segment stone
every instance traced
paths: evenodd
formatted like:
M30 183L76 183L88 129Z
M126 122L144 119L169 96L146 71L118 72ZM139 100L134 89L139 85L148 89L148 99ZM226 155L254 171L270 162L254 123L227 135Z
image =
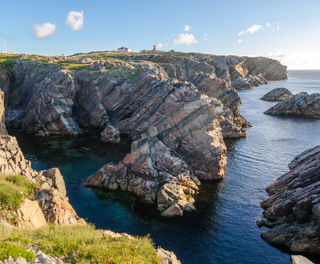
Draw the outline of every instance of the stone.
M36 193L35 192L35 197L38 202L46 220L49 223L65 225L84 225L86 224L84 220L78 216L69 202L67 197L63 196L58 190L54 189L43 189Z
M105 142L114 143L119 143L120 141L120 133L118 129L112 125L108 124L101 133L100 136L101 140Z
M270 101L283 101L292 98L294 95L286 88L276 88L270 91L261 98L261 100Z
M300 93L295 95L289 99L278 103L266 111L265 110L265 114L274 115L284 116L303 117L307 117L320 118L320 93L316 93L310 94L303 92Z
M181 264L181 262L179 261L174 253L170 251L164 250L163 248L159 247L156 250L156 252L161 264Z
M289 165L289 172L285 173L266 189L270 196L260 204L264 208L263 217L265 218L257 222L260 226L266 226L268 229L262 232L262 238L272 245L279 247L285 247L291 251L296 253L320 256L320 219L319 215L320 201L320 145L303 152L295 157Z
M300 255L293 255L291 256L292 260L292 263L295 264L313 264L313 262L312 262L305 257Z
M47 224L46 220L39 205L37 201L33 201L27 198L24 201L21 205L17 211L19 219L19 226L31 229L37 229L46 226Z
M65 183L60 171L58 168L53 168L43 171L40 172L40 176L38 177L43 177L44 181L45 180L42 184L42 186L47 186L44 188L50 188L52 187L58 190L63 197L66 197L67 192L66 191Z

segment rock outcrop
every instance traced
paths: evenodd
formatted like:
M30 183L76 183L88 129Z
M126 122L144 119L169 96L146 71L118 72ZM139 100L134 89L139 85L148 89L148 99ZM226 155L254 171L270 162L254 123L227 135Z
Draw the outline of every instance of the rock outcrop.
M286 88L276 88L270 91L261 98L261 100L270 101L283 101L292 98L294 95Z
M300 93L295 95L291 98L287 100L278 103L266 111L265 114L273 115L288 116L312 117L320 118L320 93L309 94L305 92Z
M19 58L14 69L15 88L9 100L6 118L9 125L20 127L26 132L41 136L56 135L74 135L93 128L102 130L101 139L108 142L117 143L121 140L121 135L126 135L133 141L130 153L117 165L108 164L87 180L87 185L114 190L118 189L133 192L146 202L155 203L164 216L182 215L184 211L194 210L194 202L201 179L211 180L224 178L226 159L226 149L223 138L245 137L248 124L239 112L240 98L236 89L248 88L259 85L271 80L286 79L286 67L274 60L260 57L256 58L177 53L157 53L125 54L107 53L79 54L69 57L66 61L54 63L43 62L41 58ZM75 68L69 66L68 63L79 65Z
M260 204L264 209L263 214L264 218L256 223L270 228L262 232L262 238L274 246L285 247L296 253L303 254L307 254L320 256L320 145L304 152L296 157L289 165L290 171L279 178L271 185L266 188L270 196Z
M70 205L66 196L66 190L63 178L58 168L54 168L47 170L38 172L31 168L31 164L30 161L26 160L17 142L16 138L6 134L0 134L0 173L10 175L14 174L25 175L32 183L36 183L40 185L40 190L36 191L33 197L26 198L17 211L18 219L18 226L32 229L36 229L44 226L49 223L64 224L85 224L84 220L78 217L76 213ZM0 90L0 116L3 116L4 106L3 94Z

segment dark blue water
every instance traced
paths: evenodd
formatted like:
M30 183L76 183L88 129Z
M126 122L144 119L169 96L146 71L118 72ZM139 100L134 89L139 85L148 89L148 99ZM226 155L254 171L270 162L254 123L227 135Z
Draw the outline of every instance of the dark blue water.
M41 140L16 134L26 157L31 160L35 169L41 169L58 166L65 178L70 201L79 215L101 228L138 235L150 234L156 244L174 251L183 264L210 263L229 264L242 263L277 264L290 263L290 256L270 246L260 238L261 231L254 222L263 214L259 204L267 195L264 189L287 170L287 165L293 157L308 148L320 144L320 121L309 119L299 119L275 117L262 114L275 103L258 100L266 93L275 87L285 87L296 93L301 91L312 92L320 92L320 71L289 71L289 80L271 83L260 87L239 92L242 99L241 114L254 126L249 129L247 138L228 143L229 147L226 179L218 183L203 184L198 206L198 212L178 219L161 219L154 208L139 203L136 198L125 193L111 192L107 193L86 188L81 184L81 180L93 173L108 161L118 162L128 150L128 144L117 146L102 143L96 138L89 138L85 136L61 140Z

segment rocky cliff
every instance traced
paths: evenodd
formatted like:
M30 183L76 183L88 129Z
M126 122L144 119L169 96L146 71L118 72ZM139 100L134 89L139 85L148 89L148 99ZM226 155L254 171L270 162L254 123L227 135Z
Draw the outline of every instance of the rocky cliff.
M18 226L33 229L45 226L52 223L69 225L76 224L85 224L84 220L78 217L76 213L68 201L66 194L65 184L62 176L58 168L54 168L39 172L31 168L31 164L30 161L26 160L15 138L7 134L5 130L5 126L2 122L1 126L3 129L0 134L0 175L23 175L27 177L29 181L37 185L36 192L30 197L25 199L18 209L13 214L17 216L16 223ZM4 99L2 90L0 90L0 118L4 113ZM11 216L9 212L1 212L0 217L4 215L7 221Z
M226 149L223 138L233 138L245 136L248 124L240 114L239 107L241 102L237 89L253 87L267 82L286 78L286 67L272 59L229 56L219 56L170 52L166 53L122 53L106 52L104 53L78 54L67 58L55 58L24 56L18 57L12 71L13 79L11 86L6 119L9 125L22 128L26 132L41 136L58 135L75 135L91 128L101 129L102 140L117 143L124 134L133 140L130 151L118 165L108 164L87 180L87 185L114 190L118 189L133 192L147 202L156 203L163 216L182 215L184 211L194 210L194 202L201 180L221 179L225 175Z
M262 232L262 238L271 244L280 247L285 247L296 253L310 254L320 256L320 146L310 149L295 157L293 161L289 164L289 172L283 175L267 188L270 197L262 202L261 204L264 209L263 215L264 219L257 221L258 224L270 228Z
M2 233L7 234L6 227L11 230L22 230L23 235L30 236L25 238L17 231L15 239L11 236L8 241L16 241L19 245L19 239L27 240L27 252L34 252L35 258L28 262L23 256L16 257L17 252L8 250L3 250L0 259L0 263L10 263L14 264L23 263L37 263L50 264L59 263L63 264L65 259L69 264L70 256L80 254L74 247L82 248L86 237L80 238L81 243L73 245L72 251L62 257L60 252L59 257L52 255L46 255L40 250L41 246L31 240L32 234L25 232L25 229L34 230L36 228L38 233L45 232L43 228L52 224L64 226L86 226L93 237L94 233L102 233L104 237L119 238L126 238L134 241L130 247L131 252L134 247L143 247L141 240L125 233L116 233L109 230L92 230L83 219L79 217L69 202L63 177L58 168L54 168L45 170L39 172L31 168L31 162L25 159L15 137L8 135L3 120L5 108L4 105L3 84L0 83L0 125L1 129L0 134L0 177L9 177L12 175L23 175L36 186L33 193L28 197L24 197L23 201L16 211L9 210L0 206L0 244L4 238ZM172 263L177 264L181 263L173 252L160 248L154 248L154 251L158 258L159 263L164 264ZM140 252L142 260L148 253ZM12 244L8 242L5 246L12 245L17 250L16 244ZM94 259L94 256L90 256L95 262L100 263L98 259ZM0 71L3 77L7 78L6 73ZM150 245L153 249L154 246L150 240ZM12 218L16 218L14 223L12 223ZM57 233L57 239L61 239ZM108 255L108 253L102 252L100 253ZM45 240L50 239L45 236ZM13 253L16 258L12 258ZM80 263L87 263L88 259L86 261ZM53 245L57 249L57 245ZM119 241L114 242L119 244Z

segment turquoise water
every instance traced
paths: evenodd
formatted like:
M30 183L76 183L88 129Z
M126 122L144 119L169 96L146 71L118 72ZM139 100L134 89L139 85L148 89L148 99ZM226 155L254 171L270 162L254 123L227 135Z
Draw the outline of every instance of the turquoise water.
M308 148L320 144L320 121L311 119L297 119L268 116L262 113L275 103L258 100L268 91L277 87L286 87L294 93L301 91L312 92L320 92L320 71L289 71L289 80L272 83L256 88L239 92L242 99L241 114L254 126L249 129L247 138L229 142L227 173L225 180L214 183L203 184L198 205L198 212L181 218L163 219L153 207L142 204L134 197L122 192L104 192L84 187L81 181L108 162L118 162L128 150L128 144L116 145L101 143L97 137L82 136L73 138L41 140L14 132L27 158L31 160L34 168L43 169L55 166L59 167L65 179L70 201L79 215L101 228L138 235L150 234L155 244L174 251L182 263L217 263L222 264L233 263L278 263L291 263L289 255L265 243L260 237L261 231L254 222L263 214L259 204L267 195L264 189L287 170L287 165L293 157Z

